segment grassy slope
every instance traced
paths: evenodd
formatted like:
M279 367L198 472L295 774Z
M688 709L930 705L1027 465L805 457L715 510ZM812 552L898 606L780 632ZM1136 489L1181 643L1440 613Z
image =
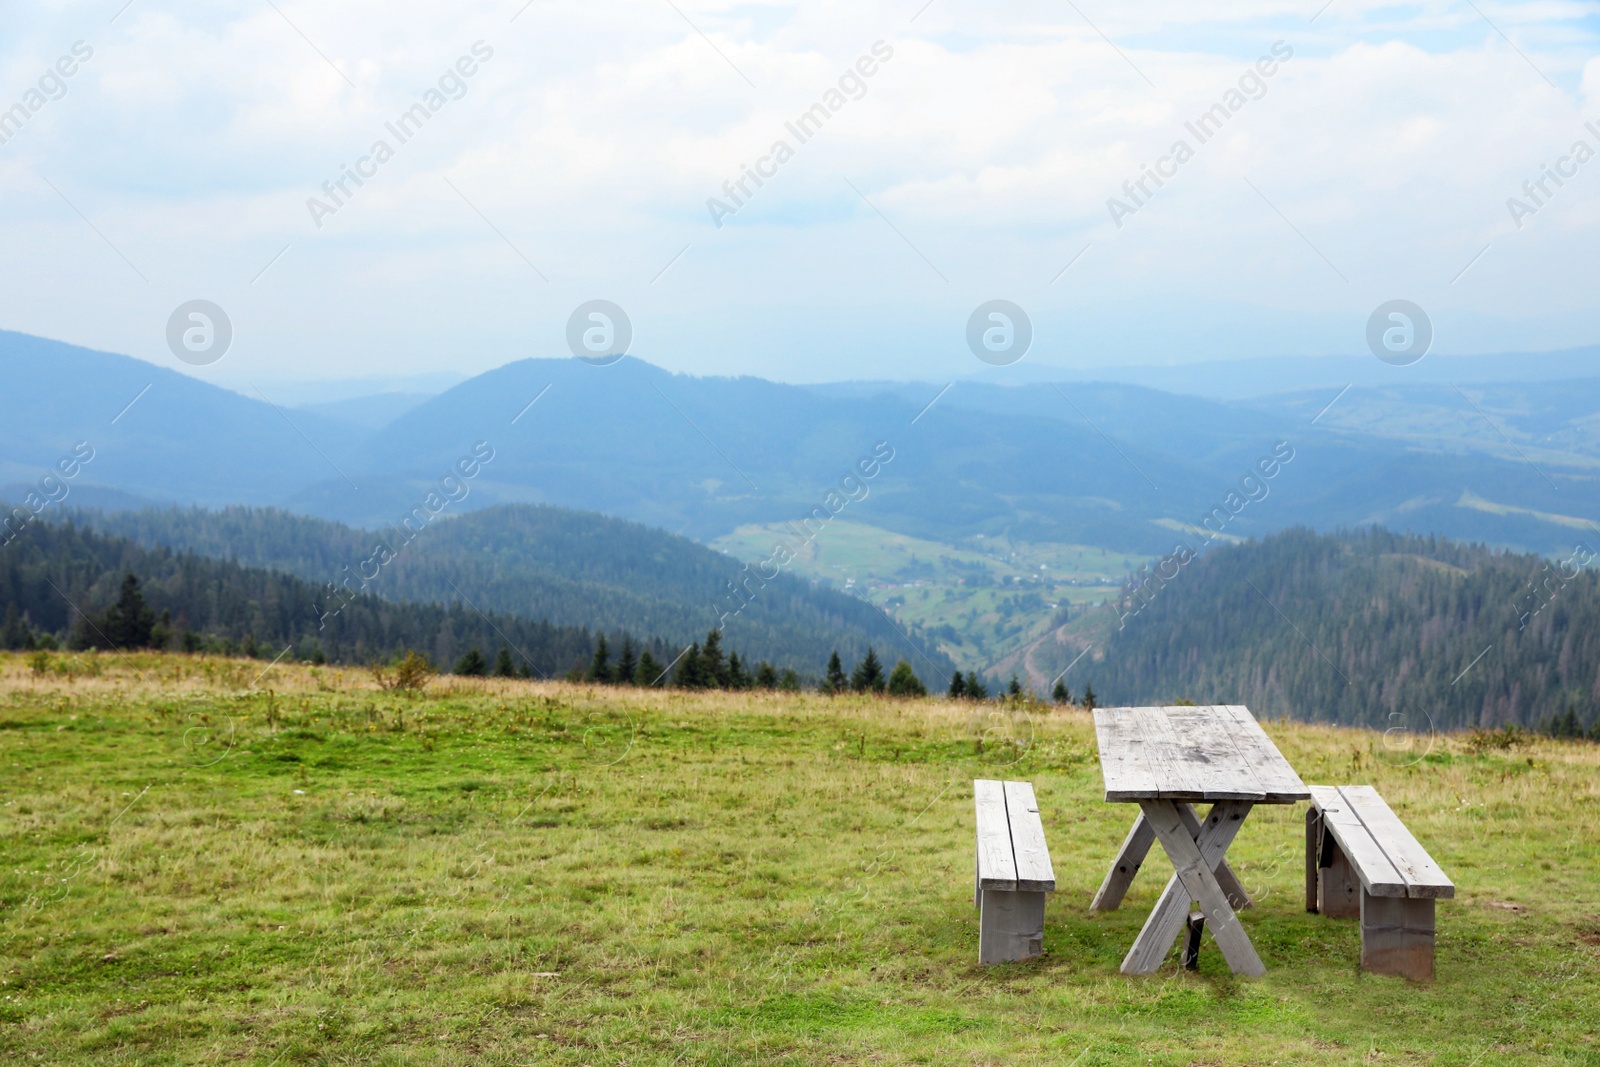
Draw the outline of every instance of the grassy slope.
M1088 718L1072 711L1038 716L947 703L619 692L537 683L450 681L413 700L375 692L364 676L281 666L252 689L260 664L166 658L80 660L95 676L33 678L16 656L0 657L0 982L0 1056L67 1064L747 1064L751 1063L1102 1064L1592 1063L1600 1052L1600 828L1595 811L1600 747L1557 743L1475 757L1453 738L1410 767L1386 760L1374 734L1274 723L1267 727L1307 781L1374 781L1459 885L1457 900L1441 903L1437 980L1428 987L1359 973L1357 926L1305 914L1301 898L1303 807L1260 808L1230 855L1259 904L1244 919L1270 971L1263 980L1233 980L1208 940L1201 971L1125 979L1116 968L1164 881L1165 860L1153 859L1120 912L1091 916L1085 907L1127 826L1129 807L1103 803ZM972 776L1030 778L1038 789L1060 886L1049 907L1043 960L979 969L971 894Z

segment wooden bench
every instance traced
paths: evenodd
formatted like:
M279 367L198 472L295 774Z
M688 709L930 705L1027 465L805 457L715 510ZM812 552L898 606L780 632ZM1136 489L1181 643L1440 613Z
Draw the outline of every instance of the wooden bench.
M1377 973L1397 975L1420 981L1431 979L1434 971L1435 899L1454 897L1452 883L1371 785L1333 787L1311 786L1312 806L1307 815L1306 910L1332 917L1359 917L1361 928L1361 967Z
M976 823L975 904L980 910L980 964L1030 959L1042 955L1045 897L1057 888L1034 793L1030 783L975 780Z

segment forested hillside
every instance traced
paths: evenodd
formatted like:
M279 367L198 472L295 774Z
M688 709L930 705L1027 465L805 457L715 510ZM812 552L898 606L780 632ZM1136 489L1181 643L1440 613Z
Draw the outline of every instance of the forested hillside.
M290 575L163 548L148 548L74 525L35 522L0 552L0 639L12 648L46 637L82 647L147 646L243 653L269 659L286 650L293 658L356 664L389 659L403 649L416 649L447 669L472 648L491 660L503 644L509 646L515 667L542 676L560 674L592 660L599 635L580 627L567 627L500 614L483 614L461 605L397 603L369 595L354 596L333 612L325 589ZM135 575L149 616L142 621L114 613L127 575ZM614 650L626 643L648 651L665 667L680 651L659 641L612 632L609 643Z
M1154 575L1124 591L1122 628L1113 630L1103 660L1078 668L1106 705L1160 702L1243 703L1257 713L1413 731L1513 724L1536 726L1572 709L1581 723L1593 723L1600 708L1600 575L1590 537L1556 560L1374 530L1325 536L1293 529L1257 542L1215 549L1182 567L1168 564L1169 581Z
M99 530L157 546L284 571L320 584L347 579L361 589L363 566L380 540L400 550L388 564L366 567L365 591L388 599L433 603L469 602L484 610L571 626L657 635L682 647L722 621L725 642L752 657L814 675L836 647L848 661L860 659L868 646L914 661L925 676L946 680L955 666L914 628L900 629L869 603L781 574L758 591L737 615L722 616L734 603L727 595L743 564L691 541L624 520L548 506L518 505L483 509L431 522L402 548L396 529L368 531L272 509L232 507L215 511L170 508L111 514L80 513L80 519Z

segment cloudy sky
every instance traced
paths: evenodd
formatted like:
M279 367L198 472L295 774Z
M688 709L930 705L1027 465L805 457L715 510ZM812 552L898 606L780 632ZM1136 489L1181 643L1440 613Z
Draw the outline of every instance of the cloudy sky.
M133 355L222 382L480 371L525 356L565 356L567 317L584 300L614 300L633 320L633 354L675 370L805 381L854 377L941 378L979 366L964 341L968 315L985 300L1011 299L1033 319L1032 363L1078 366L1362 351L1367 317L1384 300L1412 299L1431 315L1440 353L1554 349L1596 343L1600 158L1579 163L1577 141L1600 153L1600 5L1551 0L1378 4L1346 0L1110 3L1105 0L909 0L878 4L617 0L350 0L101 0L7 5L0 49L0 134L0 326ZM218 364L187 369L166 348L172 309L196 297L217 302L233 321L234 346ZM787 126L819 103L828 118L803 141ZM403 141L388 126L420 102L428 118ZM1187 126L1218 104L1227 120L1203 141ZM1151 166L1169 177L1131 188Z

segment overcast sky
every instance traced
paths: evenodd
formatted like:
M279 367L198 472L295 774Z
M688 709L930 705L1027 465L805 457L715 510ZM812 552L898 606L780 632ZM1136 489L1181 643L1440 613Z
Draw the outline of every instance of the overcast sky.
M0 107L13 109L0 154L0 326L137 356L221 382L484 370L524 356L567 356L566 319L583 300L609 298L631 315L634 354L674 370L803 381L858 377L941 378L979 367L964 341L967 318L981 301L1011 299L1033 318L1032 364L1095 365L1362 351L1368 314L1390 298L1415 300L1434 319L1436 352L1543 351L1599 341L1600 158L1578 164L1576 141L1600 153L1600 6L1559 1L1384 4L1090 0L790 4L587 0L314 3L298 0L6 4L0 51ZM200 297L226 309L236 337L222 362L194 370L168 353L164 330L173 308ZM420 102L428 120L403 142L387 125ZM828 119L803 142L787 125L818 103ZM1572 174L1533 199L1521 190L1549 165ZM1203 141L1187 127L1216 104L1227 120ZM723 187L757 164L770 175L731 198ZM1131 197L1146 164L1170 175ZM1163 163L1181 139L1193 156Z

